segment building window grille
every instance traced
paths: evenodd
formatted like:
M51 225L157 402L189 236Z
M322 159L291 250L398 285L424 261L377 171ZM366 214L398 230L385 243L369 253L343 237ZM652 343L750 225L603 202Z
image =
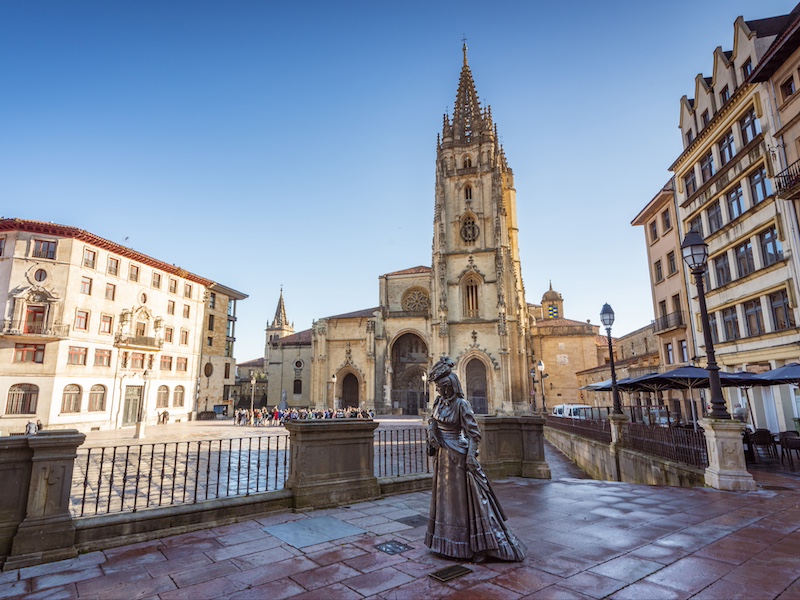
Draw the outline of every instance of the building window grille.
M81 387L76 384L70 384L65 386L62 397L61 413L80 413L81 397Z

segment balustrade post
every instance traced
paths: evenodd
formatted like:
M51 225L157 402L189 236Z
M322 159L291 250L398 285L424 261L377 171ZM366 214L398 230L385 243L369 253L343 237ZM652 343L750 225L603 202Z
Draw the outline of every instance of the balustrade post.
M622 481L620 469L619 450L625 447L625 431L628 421L628 417L623 414L610 414L608 417L611 429L611 435L610 452L613 459L610 465L612 471L611 475L613 481Z
M745 425L735 420L701 419L698 424L703 428L705 434L708 456L708 466L705 471L705 484L716 489L734 491L754 491L756 487L755 481L746 468L742 434Z
M57 431L44 431L32 436L26 436L27 444L32 452L30 476L27 498L26 516L17 529L10 553L3 566L4 571L78 556L75 544L75 529L70 510L71 487L76 451L85 439L85 435L74 430Z
M374 431L378 426L378 422L356 419L334 419L330 420L287 421L286 426L290 434L290 451L289 474L285 487L291 489L294 495L295 508L314 508L330 506L380 497L380 486L374 471Z

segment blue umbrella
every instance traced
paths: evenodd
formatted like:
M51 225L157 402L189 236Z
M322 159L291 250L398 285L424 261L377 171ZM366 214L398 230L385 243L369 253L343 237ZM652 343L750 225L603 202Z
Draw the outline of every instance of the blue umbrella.
M771 385L791 384L800 385L800 363L790 363L783 366L754 376L754 384L766 386Z

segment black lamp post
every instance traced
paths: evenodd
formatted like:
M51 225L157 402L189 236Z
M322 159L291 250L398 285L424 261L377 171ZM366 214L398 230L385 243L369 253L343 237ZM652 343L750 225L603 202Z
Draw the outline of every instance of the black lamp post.
M613 414L618 415L622 415L621 403L619 393L615 368L613 348L611 333L611 328L615 319L615 313L607 302L602 308L600 315L602 323L606 328L609 351L612 385Z
M716 362L715 353L706 303L703 278L708 258L708 246L697 230L692 230L685 237L681 245L683 259L690 268L694 276L698 294L706 351L712 410L709 416L714 419L732 419L727 410L726 403L722 393L719 371L719 367Z
M538 360L537 369L540 373L540 377L542 400L542 409L543 413L547 412L545 392L544 379L549 376L544 373L545 369L545 365L542 360Z
M530 370L530 374L532 381L531 395L532 397L532 412L536 412L537 408L536 405L535 382L536 384L536 369L535 367Z

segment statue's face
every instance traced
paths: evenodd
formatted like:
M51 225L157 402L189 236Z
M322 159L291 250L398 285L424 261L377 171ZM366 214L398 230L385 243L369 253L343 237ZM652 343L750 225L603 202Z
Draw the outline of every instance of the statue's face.
M436 383L438 392L442 396L446 398L452 396L454 392L452 385L449 378L445 378Z

